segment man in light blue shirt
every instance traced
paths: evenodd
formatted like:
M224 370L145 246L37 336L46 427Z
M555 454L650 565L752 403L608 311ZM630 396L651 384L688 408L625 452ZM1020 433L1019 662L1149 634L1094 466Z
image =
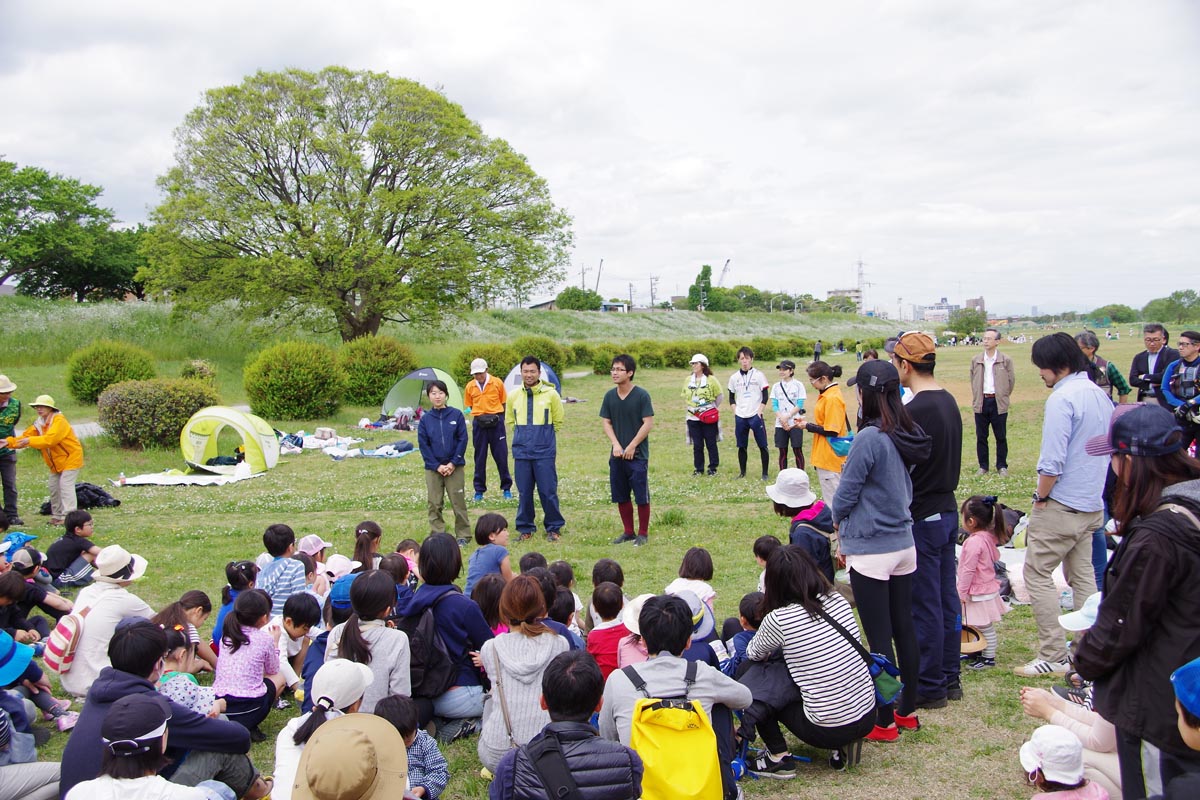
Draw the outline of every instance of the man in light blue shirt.
M1107 395L1088 378L1086 359L1070 335L1060 332L1035 341L1031 355L1045 385L1053 390L1045 405L1041 448L1037 467L1038 477L1027 533L1027 550L1023 573L1038 629L1038 654L1034 660L1014 670L1021 677L1068 672L1068 652L1064 633L1058 623L1059 599L1051 574L1060 563L1074 594L1076 611L1097 588L1092 562L1092 534L1103 522L1103 491L1107 467L1103 460L1087 456L1084 446L1090 437L1106 434L1113 406Z

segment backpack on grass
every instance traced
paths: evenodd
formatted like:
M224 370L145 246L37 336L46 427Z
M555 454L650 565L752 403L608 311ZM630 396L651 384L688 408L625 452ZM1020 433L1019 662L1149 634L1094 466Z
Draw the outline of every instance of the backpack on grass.
M396 627L408 635L410 651L411 696L432 699L438 697L453 686L458 674L458 668L437 629L437 623L432 610L451 592L447 592L418 614L396 617Z
M696 678L697 662L688 661L685 676L685 687L682 697L656 698L649 696L645 682L631 665L622 670L637 690L645 696L635 702L632 718L629 745L641 758L644 764L642 800L722 800L723 788L715 731L699 701L687 699Z

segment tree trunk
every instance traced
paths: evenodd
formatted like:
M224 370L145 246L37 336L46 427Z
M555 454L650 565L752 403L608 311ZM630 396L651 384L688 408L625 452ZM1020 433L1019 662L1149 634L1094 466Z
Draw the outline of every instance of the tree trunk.
M344 343L361 337L377 335L382 321L382 315L374 314L369 314L362 317L345 316L339 320L339 331Z

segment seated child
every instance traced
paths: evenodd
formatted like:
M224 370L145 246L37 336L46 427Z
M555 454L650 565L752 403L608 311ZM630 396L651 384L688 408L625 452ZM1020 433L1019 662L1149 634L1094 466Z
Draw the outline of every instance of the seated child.
M730 657L722 666L722 671L731 677L738 677L739 668L746 662L746 649L749 642L753 637L762 621L761 606L764 596L762 592L753 592L745 595L739 605L739 622L742 629L730 638L727 644Z
M401 695L392 695L377 702L373 714L389 721L403 737L407 752L410 792L413 797L436 800L446 788L450 777L448 765L437 744L436 740L425 731L418 727L418 708L414 699Z
M618 648L621 640L628 636L629 632L620 618L624 600L621 589L617 584L610 582L603 582L594 589L591 600L591 606L602 620L593 627L587 638L587 650L594 658L601 671L602 677L606 680L611 672L618 667Z
M324 664L328 645L329 634L333 627L346 622L353 613L349 590L357 575L352 575L336 582L332 585L323 610L322 631L312 639L304 658L301 673L304 697L301 701L301 712L307 713L313 710L312 687L315 675Z
M774 550L782 546L782 542L776 537L772 535L763 535L756 539L753 546L753 553L757 564L761 570L758 581L757 592L765 593L765 569L767 561Z
M395 608L405 608L414 591L409 582L410 573L407 561L400 553L389 553L381 558L378 568L391 575L396 588L396 603Z
M292 557L295 552L295 533L287 524L276 523L267 527L263 535L263 543L272 559L261 569L256 582L256 588L265 592L271 599L272 603L271 616L278 616L282 614L284 604L294 593L305 591L306 585L304 565Z
M596 587L605 582L611 582L623 589L624 578L623 571L618 562L610 558L601 558L595 563L592 570L592 586ZM599 615L589 601L589 609L583 620L585 633L591 630L602 621ZM623 603L629 603L629 598L622 595Z
M1191 750L1200 751L1200 657L1176 669L1170 676L1176 699L1177 727L1184 742ZM1173 778L1164 788L1166 800L1171 800L1200 797L1200 773L1190 772Z
M411 590L415 592L420 580L420 575L417 560L420 545L415 539L406 539L397 544L395 552L403 556L408 564L409 572L408 583Z
M678 573L679 577L666 586L664 594L676 594L681 591L689 591L696 595L712 612L716 594L712 587L708 582L712 580L714 569L711 556L706 549L699 547L692 547L685 553Z
M16 643L6 631L0 631L0 658L4 662L0 669L0 689L13 689L40 709L44 720L55 720L60 731L66 731L73 728L78 718L78 713L69 711L71 703L69 699L57 699L53 696L49 678L33 660L33 648L27 645Z
M91 515L85 511L77 509L67 513L64 523L65 534L49 546L45 562L45 567L52 577L55 587L85 586L92 583L93 563L101 548L90 540L94 532L94 523Z
M222 637L213 689L217 697L225 700L227 718L244 726L250 731L252 741L265 741L265 735L257 727L267 716L282 688L278 648L281 630L266 631L271 615L271 598L259 588L239 593L231 613L226 616L221 633Z
M1083 748L1078 738L1067 729L1056 725L1044 725L1035 730L1030 740L1022 745L1019 752L1020 762L1031 783L1040 790L1031 800L1109 800L1109 793L1098 784L1084 779Z
M210 645L214 652L218 652L225 618L232 609L237 597L241 592L255 588L258 573L259 569L253 561L244 560L233 562L228 562L225 568L227 584L222 590L222 605L217 614Z
M285 603L282 615L271 619L267 630L274 638L275 630L279 631L278 641L279 671L285 689L291 688L298 701L303 702L304 692L300 675L310 643L309 632L321 619L321 609L317 600L306 591L292 595ZM281 697L277 707L286 709L287 703Z
M536 568L548 569L548 563L546 557L538 551L530 551L521 556L519 563L520 574L524 574Z
M27 616L34 607L47 610L54 621L72 609L72 602L58 595L47 593L43 587L25 578L14 569L0 575L0 629L6 630L17 642L29 644L39 643L50 635L51 623L43 616Z
M191 670L192 649L185 626L177 624L165 629L167 641L167 652L164 657L163 671L157 682L157 690L171 700L200 714L214 718L225 712L225 701L217 699L211 686L201 686Z
M184 631L189 643L186 659L182 662L184 671L195 673L200 671L216 669L216 655L208 641L202 641L197 629L206 621L212 610L211 600L205 592L197 590L191 590L184 593L180 600L170 604L157 613L151 620L166 630L177 626Z
M44 557L42 553L29 544L8 553L7 556L12 568L28 580L44 587L48 590L57 593L53 588L53 579L43 565Z
M470 598L478 605L494 635L509 632L509 627L501 621L499 607L500 596L505 585L503 577L498 574L490 574L482 577L476 584Z
M381 557L378 552L382 538L382 527L374 521L367 520L359 523L355 528L355 544L352 559L362 565L355 571L362 572L377 568Z
M832 584L836 580L832 556L831 541L835 541L832 514L828 505L810 490L808 475L804 470L790 468L780 471L775 484L766 487L766 491L773 504L775 513L791 520L789 531L789 543L803 547L812 557L821 571Z
M571 566L566 560L560 560L552 563L548 567L557 585L571 592L574 602L574 616L571 623L568 627L582 642L583 635L580 626L580 614L583 610L583 605L579 596L575 591L575 577Z
M293 557L304 565L305 577L305 591L314 597L321 604L328 592L329 578L319 570L313 557L304 553L297 553Z
M620 640L618 647L618 668L636 664L646 661L649 657L647 648L641 636L639 619L642 608L647 600L656 595L646 593L625 602L621 615L622 624L629 631L629 635Z
M554 599L550 606L547 616L564 627L568 638L571 643L571 649L584 649L584 640L572 629L575 617L575 599L573 593L560 586L556 586Z
M513 577L507 545L509 539L508 522L502 515L495 513L486 513L477 520L474 535L478 547L469 557L466 583L464 589L464 594L470 596L476 582L485 574L500 573L506 582Z

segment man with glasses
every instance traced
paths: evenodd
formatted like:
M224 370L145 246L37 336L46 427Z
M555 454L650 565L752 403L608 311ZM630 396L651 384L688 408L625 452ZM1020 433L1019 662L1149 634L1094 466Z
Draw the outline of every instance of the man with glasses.
M1001 476L1007 476L1007 415L1012 391L1015 384L1015 369L1012 359L998 350L1001 335L996 328L987 328L982 337L983 351L972 358L970 366L970 381L972 390L978 466L977 475L985 475L989 469L989 456L988 433L990 428L996 440L996 468Z
M635 359L626 353L612 359L611 376L614 386L605 395L599 413L603 421L603 429L610 444L609 473L611 500L618 505L624 531L612 543L617 544L632 542L634 546L644 546L648 541L648 525L650 517L650 504L648 482L649 433L653 426L654 413L649 392L633 383L636 367ZM638 527L636 536L633 528L634 510L631 500L637 503Z
M1141 402L1147 398L1152 398L1165 408L1170 408L1160 389L1164 373L1168 365L1180 358L1180 353L1167 345L1168 331L1162 324L1152 323L1144 326L1143 330L1146 349L1135 356L1132 362L1128 382L1137 389L1137 401Z
M1185 436L1185 441L1190 443L1200 438L1200 332L1188 330L1181 333L1177 344L1181 358L1170 363L1165 370L1160 389L1162 397L1174 412L1179 425Z

